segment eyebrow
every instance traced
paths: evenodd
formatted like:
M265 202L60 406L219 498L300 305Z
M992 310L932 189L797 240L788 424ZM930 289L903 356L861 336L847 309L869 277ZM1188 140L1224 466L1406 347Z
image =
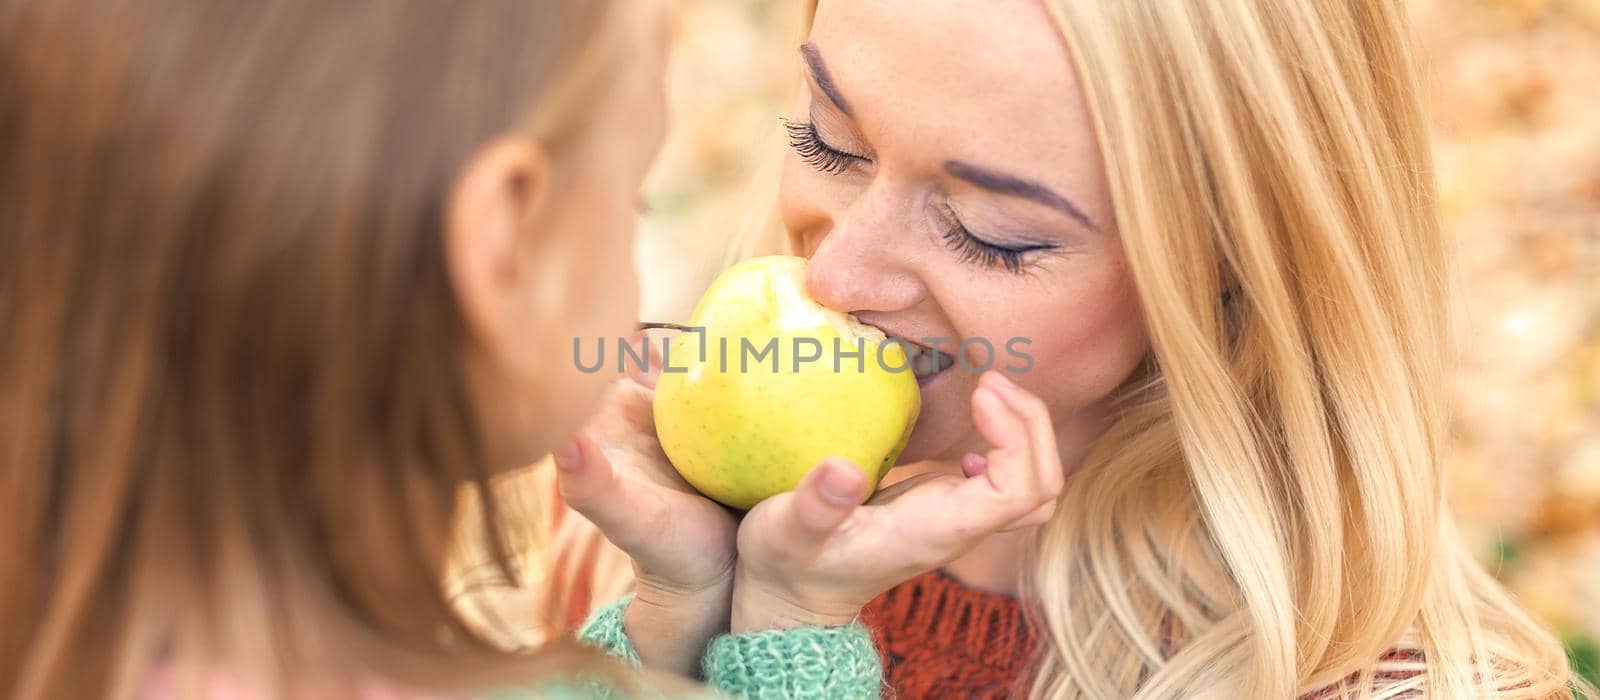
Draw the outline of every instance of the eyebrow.
M812 42L807 42L801 46L800 50L813 78L817 85L830 101L847 116L854 116L848 104L839 91L818 50Z
M1092 230L1098 230L1094 223L1079 207L1066 197L1037 182L989 170L960 161L950 160L944 162L945 170L952 176L993 192L1021 197L1050 207L1066 213Z

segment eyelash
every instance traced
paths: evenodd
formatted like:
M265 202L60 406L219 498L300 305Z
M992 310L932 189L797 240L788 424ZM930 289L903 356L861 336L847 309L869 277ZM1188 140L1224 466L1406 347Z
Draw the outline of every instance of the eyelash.
M976 237L961 224L954 211L947 208L951 224L942 235L948 248L959 255L961 262L974 263L987 268L1003 267L1013 273L1020 273L1025 253L1055 247L1047 245L1038 245L1015 248L996 245ZM813 121L800 122L783 119L790 146L809 165L823 173L834 174L842 173L855 163L867 161L864 157L841 151L826 144L817 132Z
M1033 246L1021 248L1013 248L996 245L977 238L952 216L952 223L943 235L947 247L958 255L962 262L975 263L986 268L1003 267L1011 273L1020 273L1023 263L1023 257L1026 253L1043 249L1049 246Z
M805 162L821 172L832 174L842 173L855 163L867 161L864 157L844 152L834 148L825 143L817 132L813 121L799 122L783 119L783 123L788 134L789 144L801 158Z

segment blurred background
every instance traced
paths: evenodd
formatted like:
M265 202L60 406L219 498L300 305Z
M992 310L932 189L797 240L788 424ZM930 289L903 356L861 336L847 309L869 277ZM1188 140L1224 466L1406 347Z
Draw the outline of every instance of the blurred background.
M1600 414L1600 0L1413 0L1409 3L1429 92L1442 211L1456 263L1460 347L1452 459L1452 501L1483 560L1536 614L1562 631L1577 662L1600 682ZM673 135L646 191L652 209L637 256L646 288L646 319L683 320L724 257L727 238L748 221L751 202L771 201L770 194L748 189L751 179L780 144L778 122L798 73L799 4L782 0L687 0L672 70Z

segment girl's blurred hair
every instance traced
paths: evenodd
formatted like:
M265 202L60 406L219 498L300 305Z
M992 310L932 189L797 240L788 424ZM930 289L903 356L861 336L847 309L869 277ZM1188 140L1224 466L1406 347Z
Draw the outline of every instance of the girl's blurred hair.
M351 672L430 686L529 677L593 657L568 646L512 660L461 621L440 586L456 491L467 482L486 495L487 468L464 373L468 341L444 264L440 216L456 174L476 149L497 135L520 132L557 153L583 129L579 106L604 84L624 48L611 2L381 0L238 2L195 0L0 0L0 394L0 697L127 697L157 669L226 670L288 694L295 683L318 684ZM493 499L483 499L487 542L499 543Z

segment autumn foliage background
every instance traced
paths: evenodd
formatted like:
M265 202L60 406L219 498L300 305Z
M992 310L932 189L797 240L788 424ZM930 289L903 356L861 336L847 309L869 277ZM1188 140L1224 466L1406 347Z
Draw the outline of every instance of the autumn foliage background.
M1486 564L1540 616L1562 630L1579 662L1594 679L1600 638L1600 0L1414 0L1409 3L1432 112L1440 205L1455 260L1459 349L1451 481L1453 503ZM650 214L637 258L646 283L646 316L681 320L721 262L727 241L750 210L750 176L778 143L778 122L797 71L798 4L781 0L691 0L685 3L672 70L673 134L649 188Z

